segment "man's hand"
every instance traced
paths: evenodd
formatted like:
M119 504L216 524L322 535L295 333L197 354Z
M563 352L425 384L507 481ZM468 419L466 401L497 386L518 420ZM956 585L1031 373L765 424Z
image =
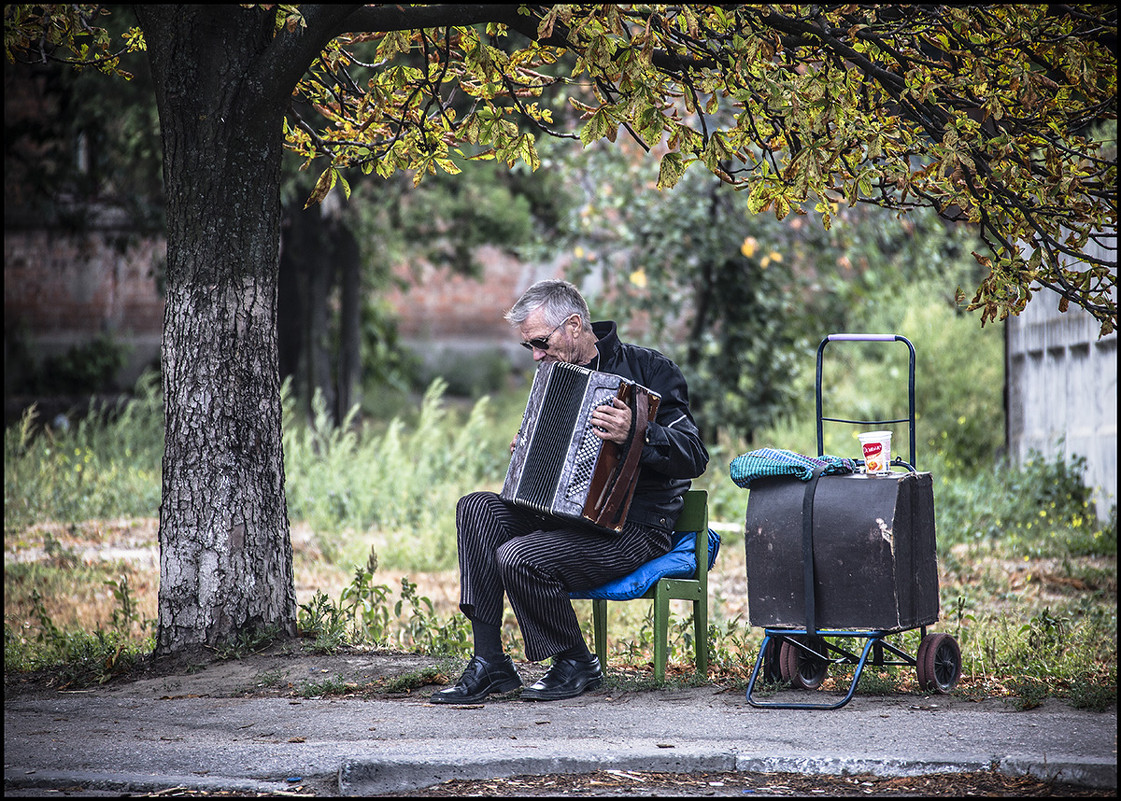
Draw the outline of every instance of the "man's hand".
M614 398L610 405L605 404L596 407L590 416L590 423L593 427L594 433L603 440L614 442L621 445L626 443L631 430L631 419L632 415L630 407L618 398Z

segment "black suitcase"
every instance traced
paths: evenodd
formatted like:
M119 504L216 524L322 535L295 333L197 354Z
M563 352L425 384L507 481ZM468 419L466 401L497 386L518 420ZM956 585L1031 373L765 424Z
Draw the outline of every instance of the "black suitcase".
M816 628L865 628L895 631L929 625L938 621L939 601L932 480L930 473L896 472L886 476L848 475L822 476L813 491L812 522L812 551ZM809 482L787 477L758 479L751 484L746 512L745 539L749 621L754 626L781 628L807 627L803 508Z

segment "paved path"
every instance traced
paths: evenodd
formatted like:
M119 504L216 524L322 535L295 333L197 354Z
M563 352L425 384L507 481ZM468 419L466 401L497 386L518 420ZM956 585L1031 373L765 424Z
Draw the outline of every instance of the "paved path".
M681 772L710 771L869 773L884 776L990 769L1104 789L1117 787L1117 713L1080 712L1056 700L1022 713L999 700L974 702L948 696L858 696L842 709L827 711L752 708L741 693L709 688L619 693L601 690L567 701L532 703L507 695L477 706L451 707L428 704L427 695L391 700L195 697L158 697L99 690L4 702L5 789L81 787L116 792L137 792L170 788L279 790L301 784L319 792L344 795L401 794L446 780L611 769Z

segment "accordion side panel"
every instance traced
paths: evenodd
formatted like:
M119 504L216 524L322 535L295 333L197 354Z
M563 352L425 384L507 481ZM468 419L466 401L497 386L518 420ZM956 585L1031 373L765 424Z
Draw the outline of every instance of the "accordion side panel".
M534 376L523 417L500 496L508 500L514 499L517 495L528 452L528 445L533 436L551 370L547 370L543 368L538 369Z
M535 375L520 434L501 496L546 513L552 513L556 491L565 467L573 427L576 423L586 381L579 381L583 377L566 370L556 370L553 362L541 366Z
M620 530L628 512L637 476L621 476L618 472L624 453L619 447L613 445L601 449L595 468L593 481L586 495L583 514L590 519L598 519L602 508L616 482L621 481L628 483L630 488L625 501L620 510L618 523L609 527ZM634 395L640 392L648 395L647 423L655 419L661 396L640 385L625 381L620 383L615 396L633 408L635 407ZM642 447L638 442L631 445Z

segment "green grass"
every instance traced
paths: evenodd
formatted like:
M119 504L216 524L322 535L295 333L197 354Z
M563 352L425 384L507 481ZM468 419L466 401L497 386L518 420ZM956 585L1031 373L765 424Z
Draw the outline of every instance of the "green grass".
M284 446L287 501L291 518L309 523L319 536L321 549L333 560L356 564L365 561L368 534L377 536L379 558L385 563L417 571L443 570L456 565L454 530L455 503L461 495L483 484L500 481L506 467L493 448L487 398L480 399L466 414L456 412L444 402L445 383L438 378L430 385L412 425L397 417L386 424L357 424L351 416L336 428L330 421L318 396L313 403L314 417L307 425L296 420L289 396L285 394Z
M163 449L163 422L158 380L147 374L137 385L134 398L115 407L91 406L88 414L68 430L59 430L39 420L34 406L19 422L4 431L4 536L15 535L42 521L74 522L115 517L151 516L157 513L161 491L161 465Z

